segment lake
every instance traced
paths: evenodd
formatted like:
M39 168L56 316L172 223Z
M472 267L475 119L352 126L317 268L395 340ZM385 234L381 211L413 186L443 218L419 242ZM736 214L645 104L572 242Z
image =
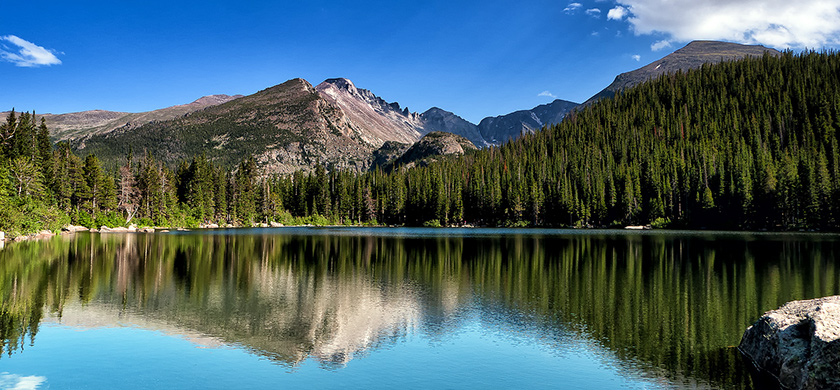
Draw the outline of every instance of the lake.
M81 234L9 245L0 251L0 388L267 388L289 387L342 388L703 388L752 389L748 368L736 349L744 330L764 312L791 300L840 294L839 236L826 234L734 233L597 230L351 228L271 228L259 229L202 230L149 234Z

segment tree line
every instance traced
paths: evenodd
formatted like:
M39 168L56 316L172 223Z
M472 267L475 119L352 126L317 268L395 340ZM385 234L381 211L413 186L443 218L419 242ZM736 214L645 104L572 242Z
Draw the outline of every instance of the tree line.
M500 146L410 169L374 170L361 174L318 166L311 172L283 176L261 171L251 156L232 167L220 165L200 154L171 168L146 152L137 157L131 150L111 172L94 156L76 157L66 143L51 145L46 123L34 124L35 113L9 114L0 131L0 230L22 231L69 222L91 226L135 223L162 226L195 226L202 223L245 225L268 222L330 224L541 226L578 226L601 227L648 223L656 226L749 229L838 228L840 213L840 154L837 135L840 128L840 58L836 52L787 52L779 56L741 59L659 77L570 114L563 122Z

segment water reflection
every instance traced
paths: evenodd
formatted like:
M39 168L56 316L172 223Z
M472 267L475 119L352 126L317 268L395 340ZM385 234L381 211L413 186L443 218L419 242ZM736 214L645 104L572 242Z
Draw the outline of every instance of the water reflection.
M442 341L464 326L465 318L477 317L490 328L550 346L562 355L571 338L584 338L624 370L682 386L751 388L750 380L735 349L744 328L765 311L788 301L840 293L840 271L834 261L839 244L835 236L792 235L588 233L560 234L538 231L531 234L479 233L435 235L434 231L398 230L394 235L362 230L295 230L296 235L276 234L277 230L173 234L79 235L73 238L59 237L49 241L16 244L0 251L0 346L8 356L33 341L42 319L78 326L133 325L180 335L202 346L237 345L292 368L310 357L331 368L340 368L354 358L418 333Z

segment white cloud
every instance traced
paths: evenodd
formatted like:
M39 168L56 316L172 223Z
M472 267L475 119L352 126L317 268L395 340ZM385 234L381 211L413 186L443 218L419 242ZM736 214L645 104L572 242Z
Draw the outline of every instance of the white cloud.
M556 96L549 91L547 90L538 94L539 97L550 97L556 99L557 99L557 96Z
M665 48L671 47L671 42L667 40L661 40L656 42L651 45L651 50L653 51L657 51L661 50Z
M637 54L636 55L632 55L631 58L638 62L641 60L641 56Z
M574 13L574 12L579 9L583 7L581 3L570 3L564 10L565 13L570 14Z
M597 18L599 18L601 14L601 10L597 8L591 8L593 9L588 9L584 12L588 15Z
M840 0L616 0L620 6L609 10L608 19L620 19L618 8L626 9L626 15L636 35L663 34L669 41L682 42L699 39L722 40L751 44L761 44L779 48L817 48L840 45Z
M0 58L6 61L11 62L20 67L34 67L46 65L58 65L62 62L49 50L13 35L6 36L0 36ZM11 47L2 42L7 42L16 47Z
M5 372L0 373L0 388L6 389L23 390L32 390L37 389L47 381L47 378L42 376L22 376Z
M617 6L609 10L607 16L609 20L621 20L627 15L628 11L627 9L621 6Z

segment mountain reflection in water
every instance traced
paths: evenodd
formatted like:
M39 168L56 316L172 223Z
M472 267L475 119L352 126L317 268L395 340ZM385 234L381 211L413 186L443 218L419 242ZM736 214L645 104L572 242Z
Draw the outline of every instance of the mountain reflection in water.
M471 316L504 333L529 335L529 340L549 346L561 355L570 338L586 340L611 354L624 369L681 386L750 388L751 381L735 348L744 329L762 313L789 301L840 293L840 269L835 265L838 237L827 235L692 234L497 230L456 231L412 229L253 229L233 231L200 231L176 234L86 234L11 245L0 252L0 339L4 360L35 339L39 324L54 322L77 327L135 326L180 335L202 346L234 345L292 368L310 358L329 368L342 368L351 360L419 333L432 340L445 339L465 325L463 319Z

